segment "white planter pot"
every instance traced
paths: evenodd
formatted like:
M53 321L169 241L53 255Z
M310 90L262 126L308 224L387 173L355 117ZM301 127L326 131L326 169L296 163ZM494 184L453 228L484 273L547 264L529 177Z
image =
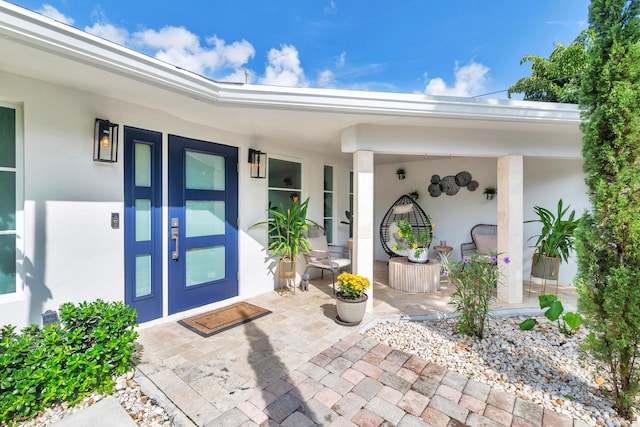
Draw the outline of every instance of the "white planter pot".
M428 248L424 248L418 257L415 256L415 251L416 253L417 249L410 249L408 254L408 258L410 262L419 263L427 263L428 261Z
M342 298L339 292L336 295L336 306L338 314L338 318L336 320L340 323L351 325L356 325L362 322L366 309L366 304L369 296L365 294L362 298L356 300L350 299Z

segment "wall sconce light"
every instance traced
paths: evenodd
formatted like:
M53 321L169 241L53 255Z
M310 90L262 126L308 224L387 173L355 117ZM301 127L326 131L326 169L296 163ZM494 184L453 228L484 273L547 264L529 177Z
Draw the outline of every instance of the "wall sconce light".
M93 161L112 163L117 162L118 134L119 125L106 120L96 118L94 128L94 148Z
M266 172L267 154L258 150L250 149L249 150L248 162L251 164L250 178L266 178Z

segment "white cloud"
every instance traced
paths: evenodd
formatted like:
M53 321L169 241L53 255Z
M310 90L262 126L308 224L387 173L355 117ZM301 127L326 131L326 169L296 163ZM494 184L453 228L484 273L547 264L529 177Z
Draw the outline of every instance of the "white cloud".
M489 68L481 64L473 62L461 68L456 61L455 72L455 81L452 87L448 87L445 81L441 78L434 78L429 80L426 86L425 93L429 95L441 95L467 97L479 94L484 90L487 79L487 75L490 70Z
M53 6L49 4L43 4L41 8L37 12L43 15L58 21L65 24L71 25L75 22L73 19L63 14L59 11Z
M237 41L227 45L225 41L215 36L206 39L206 45L201 45L199 37L195 34L182 27L167 26L158 31L150 29L133 34L132 43L141 48L155 51L154 56L159 59L185 69L204 75L214 76L226 69L231 69L233 75L256 54L252 44L245 40Z
M330 87L334 87L335 85L335 77L334 73L330 70L325 70L319 73L317 83L319 87L323 87L325 88Z
M346 61L346 52L343 52L337 57L336 62L336 66L337 68L341 68L345 65Z
M333 14L337 13L337 6L334 0L329 0L328 4L325 6L324 11L325 14Z
M116 43L122 45L126 45L129 37L129 34L127 30L123 28L117 27L111 24L94 23L91 27L87 26L84 30L89 33L93 34L97 36Z
M294 46L288 45L284 45L280 50L273 48L268 52L268 64L265 70L265 75L259 82L267 85L288 86L307 86L303 69L301 68L297 50Z

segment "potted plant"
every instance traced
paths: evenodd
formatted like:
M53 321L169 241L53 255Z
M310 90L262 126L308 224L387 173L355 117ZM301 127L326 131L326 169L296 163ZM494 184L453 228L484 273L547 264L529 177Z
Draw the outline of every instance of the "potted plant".
M270 242L268 248L272 252L272 256L276 257L280 257L278 268L280 279L290 279L296 277L296 259L299 253L309 253L309 245L307 237L304 231L308 229L308 223L316 224L306 218L309 199L308 197L303 203L299 203L299 199L297 195L293 195L290 199L288 207L285 208L282 202L278 208L268 208L269 220L254 224L250 227L267 224Z
M337 278L338 290L336 293L336 305L338 316L336 320L340 323L348 325L356 325L362 322L366 308L366 303L368 299L366 291L370 284L370 280L362 276L346 272L342 272Z
M565 220L565 216L569 209L568 205L565 209L561 198L557 205L557 213L555 214L549 210L539 206L534 206L534 211L538 215L538 219L526 221L524 223L538 222L542 224L542 228L540 234L530 238L538 237L533 247L535 248L532 260L532 266L531 275L543 279L558 280L559 265L563 262L567 262L574 245L574 233L580 223L580 219L575 219L575 210L573 210Z
M487 200L493 200L493 199L497 193L497 191L495 187L491 186L486 186L483 192L483 194L486 196Z
M398 177L399 180L404 180L406 176L406 172L404 168L398 168L396 171L396 173Z
M393 251L402 252L406 252L410 262L426 263L428 260L428 251L433 238L433 231L431 223L424 227L419 227L416 231L406 218L395 222L398 230L394 238L397 244L391 247Z
M418 190L414 190L409 193L408 193L410 197L416 200L419 198L419 194Z

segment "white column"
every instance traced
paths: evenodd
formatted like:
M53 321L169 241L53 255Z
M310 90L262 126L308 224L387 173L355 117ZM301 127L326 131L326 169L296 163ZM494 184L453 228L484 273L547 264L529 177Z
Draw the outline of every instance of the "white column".
M523 157L519 155L511 155L498 158L497 164L498 174L497 192L498 206L498 251L500 255L499 263L502 274L501 284L498 285L498 300L510 303L521 303L523 299L523 172ZM501 260L505 257L509 257L510 263L505 265Z
M367 304L367 311L373 311L373 269L374 237L374 153L370 151L357 151L353 154L354 188L353 239L354 239L352 262L352 269L353 273L369 278L371 285L368 291L369 298Z

